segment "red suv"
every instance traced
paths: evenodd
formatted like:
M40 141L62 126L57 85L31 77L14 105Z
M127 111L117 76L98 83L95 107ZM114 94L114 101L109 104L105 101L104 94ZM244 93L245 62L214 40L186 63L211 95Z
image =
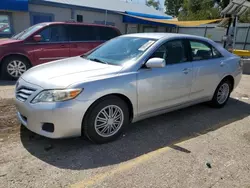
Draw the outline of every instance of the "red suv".
M33 26L27 29L7 40L0 40L0 59L1 77L4 79L16 79L28 69L33 66L47 62L64 58L81 55L87 52L108 40L118 36L122 33L117 28L103 25L87 24L60 22L52 22L50 23L41 23Z

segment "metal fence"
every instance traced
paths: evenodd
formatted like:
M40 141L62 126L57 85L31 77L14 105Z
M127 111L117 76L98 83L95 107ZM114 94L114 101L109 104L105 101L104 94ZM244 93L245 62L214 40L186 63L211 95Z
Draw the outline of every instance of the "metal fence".
M195 27L183 27L169 28L168 32L180 33L187 34L195 35L199 36L203 36L211 39L218 43L222 44L222 36L226 34L226 28L220 28L215 26L217 25L214 25L210 24L212 25L207 25ZM250 36L249 32L250 28L250 24L242 24L238 26L236 32L236 43L235 48L237 49L250 50Z

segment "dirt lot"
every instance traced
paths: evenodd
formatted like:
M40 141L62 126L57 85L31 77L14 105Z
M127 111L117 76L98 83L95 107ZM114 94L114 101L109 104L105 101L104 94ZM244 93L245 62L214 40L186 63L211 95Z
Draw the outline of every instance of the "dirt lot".
M250 80L250 76L244 75L239 87L233 93L228 105L222 109L213 109L203 104L166 114L145 120L131 125L120 139L112 143L101 145L94 145L87 141L80 138L57 140L53 140L41 137L32 133L19 125L15 115L15 109L12 99L0 99L0 188L48 187L106 187L110 188L145 187L190 187L194 188L207 187L229 187L250 188ZM7 91L13 94L13 87L9 86Z

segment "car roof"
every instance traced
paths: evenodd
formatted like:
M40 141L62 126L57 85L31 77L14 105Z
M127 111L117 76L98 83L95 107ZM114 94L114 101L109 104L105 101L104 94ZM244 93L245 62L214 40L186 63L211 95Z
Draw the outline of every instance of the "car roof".
M173 33L136 33L132 34L127 34L122 36L136 37L147 38L158 40L161 39L180 38L178 37L182 38L186 38L199 39L203 40L206 39L206 38L198 36L185 34Z
M76 25L91 26L95 26L104 27L108 27L118 29L114 26L99 24L86 23L72 22L43 22L43 24L48 25L64 24L69 25Z

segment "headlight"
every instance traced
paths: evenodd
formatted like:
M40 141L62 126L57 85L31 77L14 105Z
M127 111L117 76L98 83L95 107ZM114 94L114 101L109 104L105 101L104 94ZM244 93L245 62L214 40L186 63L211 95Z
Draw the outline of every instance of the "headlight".
M67 89L63 90L46 90L39 93L31 102L31 103L48 102L57 102L64 101L72 99L76 97L81 93L82 89Z

